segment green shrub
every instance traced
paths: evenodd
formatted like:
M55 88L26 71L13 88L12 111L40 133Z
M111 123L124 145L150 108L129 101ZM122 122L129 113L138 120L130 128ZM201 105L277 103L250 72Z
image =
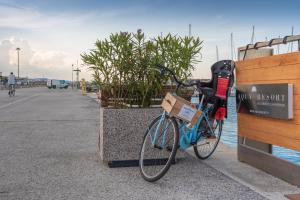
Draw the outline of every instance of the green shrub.
M189 78L193 69L192 64L199 62L198 55L202 47L202 42L199 38L174 36L170 34L163 37L160 36L152 39L146 39L145 35L140 29L135 33L123 32L112 34L107 39L101 40L97 40L95 44L95 49L81 55L83 61L93 73L94 82L98 84L101 90L104 99L112 98L113 106L117 108L135 105L142 107L149 107L151 104L151 99L161 92L163 85L167 83L169 77L162 77L157 71L153 70L153 66L157 63L164 64L174 71L180 79L185 80Z

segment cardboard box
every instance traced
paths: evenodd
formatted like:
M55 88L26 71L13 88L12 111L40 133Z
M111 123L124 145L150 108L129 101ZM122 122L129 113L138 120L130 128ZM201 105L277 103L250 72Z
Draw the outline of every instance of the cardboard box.
M188 122L192 125L196 124L197 121L200 116L201 116L202 112L193 107L193 105L188 101L178 96L175 96L170 93L167 93L161 105L164 110L170 115Z

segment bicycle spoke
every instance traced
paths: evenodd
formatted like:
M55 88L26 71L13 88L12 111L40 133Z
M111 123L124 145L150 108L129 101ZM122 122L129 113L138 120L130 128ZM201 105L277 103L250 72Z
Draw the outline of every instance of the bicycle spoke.
M150 181L154 181L158 179L166 173L171 164L171 161L174 159L177 149L173 147L177 146L178 140L178 128L176 123L174 119L172 120L166 116L167 118L160 122L160 117L155 120L150 126L145 136L140 155L140 170L142 175L145 180ZM153 133L156 129L157 131L156 141L153 141ZM156 127L159 125L161 127Z
M151 134L150 135L152 144L155 144L155 140L153 143L154 137L152 139ZM160 141L159 140L162 136L164 134L160 135L159 136L156 140L156 141ZM168 127L170 124L169 122L168 125L162 132L166 132L165 131ZM155 127L155 131L156 129L158 127ZM155 133L156 132L152 133L155 134ZM158 126L158 125L157 124L157 126Z
M202 159L206 159L207 158L213 153L217 146L220 139L222 129L221 124L223 122L219 121L215 121L212 123L206 120L205 121L205 125L204 123L201 125L207 129L200 133L200 137L198 141L194 146L194 151L198 158Z

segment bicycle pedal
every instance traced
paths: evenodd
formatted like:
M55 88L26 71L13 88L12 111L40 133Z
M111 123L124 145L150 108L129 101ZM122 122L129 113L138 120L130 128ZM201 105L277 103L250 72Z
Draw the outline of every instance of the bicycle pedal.
M155 144L154 147L155 148L162 150L162 147Z

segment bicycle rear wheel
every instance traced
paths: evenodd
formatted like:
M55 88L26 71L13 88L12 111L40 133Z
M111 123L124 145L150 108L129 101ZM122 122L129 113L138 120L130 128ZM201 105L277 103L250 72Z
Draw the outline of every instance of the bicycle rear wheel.
M206 159L212 155L216 148L220 140L221 135L222 131L222 127L223 121L221 120L214 120L210 122L211 128L212 129L209 128L207 120L203 120L201 124L198 129L199 139L198 137L197 143L193 145L194 151L196 156L200 159Z
M153 121L148 128L145 134L140 153L139 163L140 171L142 176L146 181L153 182L158 180L165 175L175 158L176 153L178 145L178 139L179 135L178 126L176 120L172 117L166 115L162 115L153 120Z

